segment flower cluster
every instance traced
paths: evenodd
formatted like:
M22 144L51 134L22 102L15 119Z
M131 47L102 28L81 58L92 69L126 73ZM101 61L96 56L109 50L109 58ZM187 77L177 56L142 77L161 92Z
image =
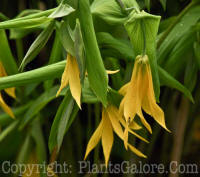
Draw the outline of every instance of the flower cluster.
M136 154L141 157L147 158L146 156L128 142L128 137L129 133L135 136L141 140L148 143L149 142L134 131L143 128L139 125L138 125L134 119L137 114L139 116L142 123L147 129L151 134L152 132L151 127L144 117L142 110L151 116L164 128L169 131L166 127L165 122L164 113L161 108L157 105L155 97L150 66L148 56L146 55L142 56L140 55L136 57L131 79L128 83L123 86L119 91L119 94L123 95L123 99L121 101L119 109L110 103L106 108L104 106L102 109L102 118L99 125L89 141L86 151L85 156L85 160L92 150L93 150L100 140L102 141L103 150L106 166L108 163L109 159L114 140L114 133L116 133L119 138L124 141L124 145L127 150L129 149ZM67 59L65 70L63 74L60 88L57 94L59 94L61 90L69 84L71 92L73 97L76 101L79 107L81 107L80 103L81 91L81 86L78 65L75 58L68 54ZM107 71L108 74L112 74L116 72Z

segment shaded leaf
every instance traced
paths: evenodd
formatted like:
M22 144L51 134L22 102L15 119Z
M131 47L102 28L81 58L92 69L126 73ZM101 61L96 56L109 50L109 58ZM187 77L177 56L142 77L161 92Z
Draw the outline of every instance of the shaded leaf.
M16 74L18 71L17 65L15 60L12 54L7 38L6 34L4 30L0 30L0 60L2 61L3 65L4 66L6 71L8 74L9 75Z
M50 16L49 14L49 18L58 18L66 16L70 14L76 10L74 9L66 3L60 3L60 4Z
M189 90L185 87L179 82L169 74L163 69L160 67L157 69L159 70L159 74L161 85L165 85L169 87L174 88L178 90L184 94L187 98L189 98L190 101L194 103L193 97L192 96Z
M41 33L40 34L32 44L26 54L21 64L20 69L22 69L23 70L25 66L35 58L43 47L44 47L52 33L54 29L54 27L55 21L52 21L46 29Z

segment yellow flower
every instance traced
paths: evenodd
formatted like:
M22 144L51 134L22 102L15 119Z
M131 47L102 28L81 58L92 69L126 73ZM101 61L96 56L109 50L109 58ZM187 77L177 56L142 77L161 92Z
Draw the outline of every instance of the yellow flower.
M79 69L78 64L75 57L74 57L69 54L68 53L67 58L66 65L64 71L62 75L61 84L61 85L58 91L56 96L58 96L64 87L65 88L69 83L71 93L76 102L80 109L81 107L81 88L80 73ZM119 70L114 71L108 70L107 69L107 74L114 74L118 72ZM87 75L87 70L85 73L86 77Z
M81 108L81 86L80 77L80 73L79 69L78 64L75 57L74 57L69 54L68 53L67 58L65 69L63 73L61 81L61 85L57 93L57 97L59 95L63 88L65 88L69 83L71 93L73 98L74 98L78 106Z
M136 114L140 117L141 121L150 133L152 133L151 127L145 119L142 112L142 109L148 114L152 116L160 125L168 131L169 131L166 126L165 121L164 113L162 109L157 105L154 93L151 70L150 68L148 56L147 55L143 56L137 56L135 62L135 63L132 74L131 81L122 87L119 92L120 94L124 95L124 97L121 102L120 107L120 113L125 117L127 125L128 126L132 121L136 115ZM128 136L126 130L124 136Z
M105 159L105 163L107 167L113 143L114 140L113 131L118 135L120 139L124 140L124 135L122 127L126 125L125 121L119 115L118 109L115 107L111 105L110 104L107 108L103 108L102 113L102 119L98 127L90 139L86 149L85 158L83 159L86 159L89 153L93 150L100 140L101 139L102 141L103 151ZM140 126L135 123L133 123L131 127L128 128L128 131L143 141L147 142L146 140L139 135L137 134L133 131L130 129L136 130L141 128ZM142 157L146 158L147 157L133 146L128 143L127 144L128 148L133 152L139 156Z
M1 91L0 93L0 105L2 108L10 117L15 118L15 117L11 109L5 102L3 99L2 94L1 96ZM15 99L16 97L15 92L15 88L9 88L5 89L5 91L7 94ZM0 77L4 77L8 75L7 74L1 61L0 64Z

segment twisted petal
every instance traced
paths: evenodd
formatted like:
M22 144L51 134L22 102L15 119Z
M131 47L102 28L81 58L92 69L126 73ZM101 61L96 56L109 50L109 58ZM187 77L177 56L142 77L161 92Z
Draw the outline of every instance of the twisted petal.
M102 116L103 126L103 130L104 128L102 135L102 143L103 149L105 160L105 162L106 166L107 166L109 159L113 143L114 140L113 135L113 131L111 123L107 113L104 109L103 111Z

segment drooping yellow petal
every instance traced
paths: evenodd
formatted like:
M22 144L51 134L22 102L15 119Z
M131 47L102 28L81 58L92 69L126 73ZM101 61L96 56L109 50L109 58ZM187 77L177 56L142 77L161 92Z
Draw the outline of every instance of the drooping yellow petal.
M77 104L78 104L79 108L81 108L81 86L80 77L80 73L77 61L76 61L75 57L70 56L69 59L69 82L71 93Z
M93 150L100 140L102 136L103 128L103 122L102 119L98 127L95 131L91 138L90 139L88 144L87 147L84 159L86 159L89 153Z
M13 87L11 88L9 88L5 89L5 92L10 96L15 99L16 99L15 90L15 88Z
M145 111L149 114L164 128L168 131L170 132L167 128L165 123L165 119L163 110L156 104L156 101L154 93L152 77L150 67L148 63L147 69L148 67L147 71L147 75L149 83L148 86L147 95L147 99L144 99L143 103L144 107L143 105Z
M133 146L129 144L128 145L129 149L133 152L140 157L147 158L146 155L145 155Z
M113 131L111 123L107 113L104 109L103 111L102 120L104 122L103 125L102 142L103 149L105 160L106 167L108 164L108 163L112 147L114 139L113 136Z
M0 92L0 105L5 112L12 118L16 118L15 117L11 109L4 101Z
M128 135L129 127L128 129L128 124L127 122L125 127L124 134L124 138L123 136L124 141L124 145L126 150L128 150Z
M138 111L139 118L140 116L140 119L143 124L152 135L152 130L150 125L149 124L145 119L141 110L139 113Z
M141 140L147 143L149 143L149 141L148 141L144 138L133 131L129 129L128 131L135 136Z
M119 120L123 118L120 118L117 108L113 106L108 106L106 110L109 116L110 121L112 125L113 129L117 135L118 135L120 139L124 141L124 133ZM138 155L138 153L140 157L147 157L143 154L138 150L134 147L128 143L128 138L127 141L127 145L132 151ZM145 140L143 140L146 142L149 142ZM144 138L139 137L142 139ZM124 121L123 121L124 123L126 122ZM139 136L138 134L137 136Z
M69 81L69 61L70 55L67 55L67 59L64 71L62 75L61 84L59 90L57 92L56 97L59 95L63 88L64 88L68 85Z
M117 108L113 106L110 106L106 109L108 114L113 128L117 135L122 139L124 138L122 127L121 128L120 122L125 128L126 124L126 123L118 113L118 112ZM148 143L149 142L142 137L136 133L131 130L130 128L134 129L132 130L137 130L141 129L141 125L140 127L135 121L132 121L128 126L128 132L130 132L138 138L142 140L143 141Z
M118 136L122 139L123 139L123 130L120 124L120 122L118 118L119 117L118 110L113 106L108 106L106 110L108 115L113 128L113 129Z

